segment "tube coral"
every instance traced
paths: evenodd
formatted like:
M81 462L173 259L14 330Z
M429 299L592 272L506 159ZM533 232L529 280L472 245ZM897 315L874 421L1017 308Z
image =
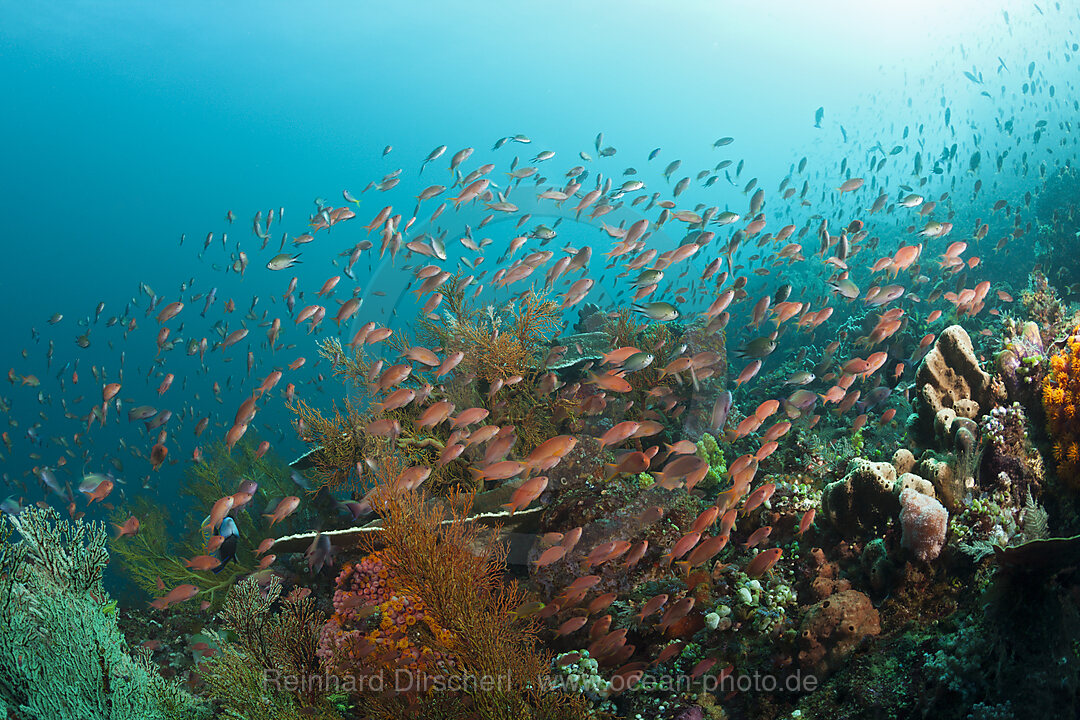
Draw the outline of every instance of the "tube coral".
M1064 346L1050 356L1050 368L1043 383L1042 396L1043 406L1046 413L1047 431L1053 443L1053 454L1056 461L1059 477L1074 482L1080 469L1080 420L1077 416L1080 405L1080 326L1066 340Z

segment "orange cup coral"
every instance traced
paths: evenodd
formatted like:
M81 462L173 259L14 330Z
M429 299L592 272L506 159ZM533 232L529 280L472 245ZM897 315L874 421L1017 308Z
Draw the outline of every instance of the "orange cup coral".
M1067 340L1063 348L1050 356L1050 367L1043 384L1042 393L1043 404L1047 419L1047 431L1053 443L1053 454L1056 461L1058 474L1061 479L1077 484L1080 471L1080 420L1077 416L1080 405L1080 327L1077 327Z

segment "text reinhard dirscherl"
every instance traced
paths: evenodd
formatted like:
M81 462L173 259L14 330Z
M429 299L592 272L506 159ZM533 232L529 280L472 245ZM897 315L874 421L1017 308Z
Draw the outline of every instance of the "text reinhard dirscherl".
M356 676L340 676L328 673L309 675L286 674L275 670L264 671L263 688L304 693L320 692L383 693L462 692L466 694L507 691L514 685L510 673L483 675L464 673L428 673L406 669L399 669L392 672L378 672ZM688 675L646 674L614 677L606 684L607 692L621 692L639 684L651 691L684 692L694 690L709 692L775 692L804 693L811 692L817 687L818 679L815 675L796 672L785 677L755 672L750 674L708 675L696 679ZM540 689L574 692L581 691L586 682L570 677L539 677L527 685Z

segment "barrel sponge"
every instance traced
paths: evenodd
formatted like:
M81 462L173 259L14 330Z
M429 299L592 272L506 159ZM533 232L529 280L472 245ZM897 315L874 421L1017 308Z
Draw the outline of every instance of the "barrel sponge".
M822 508L824 516L839 532L847 537L859 537L867 533L884 530L897 515L899 508L894 490L897 477L896 468L889 462L876 462L856 457L850 464L848 473L842 478L827 485L822 494Z
M1001 392L994 384L991 376L980 367L969 336L961 326L953 325L942 331L930 352L925 357L916 374L917 408L919 419L926 435L936 435L940 443L947 439L939 428L935 428L935 421L942 410L950 410L958 417L976 418L989 410Z

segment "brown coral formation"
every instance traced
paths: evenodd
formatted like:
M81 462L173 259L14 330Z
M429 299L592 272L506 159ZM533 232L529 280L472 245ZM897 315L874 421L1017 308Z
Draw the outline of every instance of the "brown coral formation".
M880 620L878 612L864 593L849 589L835 593L809 608L804 617L799 634L799 663L806 671L825 676L835 670L842 661L855 650L860 641L869 636L877 636L880 632Z
M916 466L915 471L919 476L927 479L936 490L935 494L947 507L956 508L963 497L964 489L963 481L950 463L938 459L928 454Z
M953 325L943 331L921 364L916 376L917 407L919 424L926 435L934 437L940 445L950 443L953 421L958 417L974 419L989 410L996 398L1004 395L1003 390L995 385L991 376L980 367L969 336L961 326Z
M899 505L893 490L897 477L895 468L890 463L869 461L862 458L857 458L852 461L849 472L842 478L826 486L822 496L822 508L824 516L842 533L860 535L866 532L874 532L884 529L899 511Z
M835 593L845 592L851 589L851 583L848 579L840 577L839 565L833 561L829 561L821 548L813 548L810 553L810 558L807 569L810 575L807 591L812 599L816 602L824 600Z

